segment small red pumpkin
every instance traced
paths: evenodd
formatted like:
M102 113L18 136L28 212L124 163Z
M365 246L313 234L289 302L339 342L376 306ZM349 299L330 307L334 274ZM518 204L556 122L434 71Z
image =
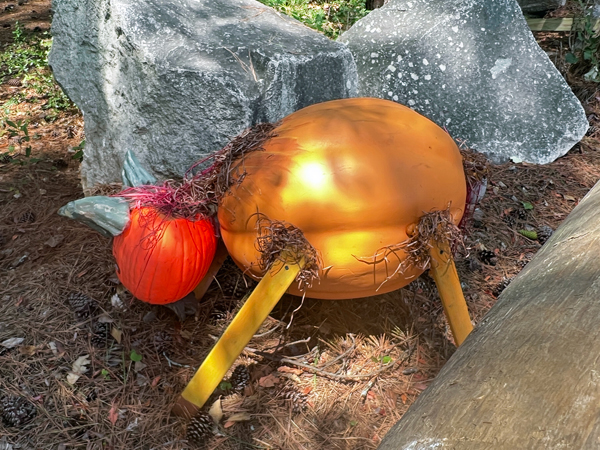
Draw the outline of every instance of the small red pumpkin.
M215 254L217 241L212 223L205 219L194 221L182 218L168 218L152 207L133 208L130 217L130 224L123 233L115 237L113 244L113 254L116 260L118 277L122 284L138 299L153 304L167 304L181 299L193 290L205 275Z

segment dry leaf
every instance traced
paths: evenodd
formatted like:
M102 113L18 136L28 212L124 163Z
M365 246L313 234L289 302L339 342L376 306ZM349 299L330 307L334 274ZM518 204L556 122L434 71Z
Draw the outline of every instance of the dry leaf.
M113 404L108 414L108 415L109 420L113 426L115 425L119 418L119 413L116 404Z
M73 385L77 382L80 377L80 375L69 373L66 378L68 383L72 385Z
M126 431L132 431L136 428L138 427L139 423L139 419L137 416L134 421L128 424Z
M400 397L401 397L401 400L403 404L406 404L407 400L407 395L404 393L402 393Z
M301 390L302 394L307 395L312 391L312 387L310 386L308 386Z
M1 345L7 349L11 349L18 346L19 345L24 341L24 338L10 338L5 340L0 344Z
M186 330L182 330L180 333L181 337L182 337L187 340L191 340L193 336L192 333Z
M90 364L89 355L85 355L80 357L73 363L71 372L67 376L67 380L70 384L74 385L82 374L86 373L88 369L86 366Z
M269 374L269 375L263 377L259 379L259 386L267 388L272 387L279 382L279 379L275 376L273 374Z
M83 355L78 358L73 364L72 368L72 372L78 374L84 374L88 370L86 366L90 364L89 355Z
M48 345L54 355L59 355L56 343L53 341L52 341L48 343Z
M147 377L140 373L137 373L136 380L136 384L141 387L145 386L149 383L149 379Z
M115 327L112 327L111 332L112 337L116 340L118 344L121 344L122 335L122 331Z
M209 414L212 418L215 423L218 424L221 420L223 416L223 413L221 405L221 399L219 398L214 402L209 411Z
M105 314L101 314L98 318L98 322L103 323L112 323L115 321L109 315Z
M64 237L65 236L58 234L60 235L55 235L49 238L44 244L52 248L58 247L57 246L63 241Z
M568 201L572 201L574 202L576 201L575 197L568 195L563 195L563 198Z
M415 383L412 387L417 390L422 391L426 389L427 387L427 385L423 383Z
M35 346L20 346L19 349L18 349L21 354L29 356L33 356L36 352L37 351L37 347Z
M152 380L151 385L152 388L156 387L161 379L161 376L157 376Z
M111 304L114 308L119 309L124 309L124 305L118 294L114 294L111 298Z
M235 424L235 422L229 421L228 421L222 426L226 429L229 428Z
M282 366L278 368L277 371L283 373L288 373L292 374L299 375L303 373L303 370L286 366Z
M228 422L238 422L247 421L251 419L251 417L249 413L244 412L242 413L238 413L234 414L227 419Z
M282 373L281 375L295 382L296 383L301 383L301 380L299 376L295 374L291 373Z
M134 366L135 373L140 371L147 367L146 364L145 364L140 361L135 361Z

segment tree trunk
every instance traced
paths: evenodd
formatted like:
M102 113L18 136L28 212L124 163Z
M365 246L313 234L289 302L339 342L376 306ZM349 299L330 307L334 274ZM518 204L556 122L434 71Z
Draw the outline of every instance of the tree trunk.
M406 449L461 449L600 449L600 182L586 196L533 259L503 293L496 304L451 358L433 382L383 440L379 450Z

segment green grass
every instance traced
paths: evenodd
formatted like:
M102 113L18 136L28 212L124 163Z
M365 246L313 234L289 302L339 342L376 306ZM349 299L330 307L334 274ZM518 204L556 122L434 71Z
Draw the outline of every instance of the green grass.
M365 9L365 0L333 0L326 2L322 0L259 0L260 2L302 22L309 27L321 32L332 39L336 39L341 33L347 29L358 20L367 15L369 11Z
M9 107L22 101L27 101L33 103L46 100L43 109L65 110L75 107L56 83L49 67L47 58L50 50L52 40L48 32L40 33L27 33L17 22L13 34L13 43L4 48L0 53L0 79L21 78L25 89L20 91L14 96L10 105L3 105ZM37 95L27 97L25 92L28 88L33 90Z

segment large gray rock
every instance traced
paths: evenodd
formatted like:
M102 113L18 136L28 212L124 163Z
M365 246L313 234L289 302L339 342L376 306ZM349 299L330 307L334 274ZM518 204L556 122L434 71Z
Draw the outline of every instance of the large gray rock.
M551 61L536 43L515 0L459 0L450 2L443 0L392 0L358 22L339 39L348 45L354 56L359 76L359 95L386 98L408 105L447 129L453 137L465 140L470 147L485 154L494 162L504 162L511 158L536 163L547 163L564 154L585 135L588 124L583 108Z
M52 30L54 41L49 60L56 78L68 95L84 112L86 145L82 169L83 187L119 180L125 151L134 150L142 163L160 177L182 176L189 165L206 154L220 148L244 128L261 121L276 121L298 109L314 103L357 95L356 69L351 54L344 45L331 41L301 24L253 0L54 0Z
M556 9L566 4L566 0L516 0L524 13L531 13L548 11Z

